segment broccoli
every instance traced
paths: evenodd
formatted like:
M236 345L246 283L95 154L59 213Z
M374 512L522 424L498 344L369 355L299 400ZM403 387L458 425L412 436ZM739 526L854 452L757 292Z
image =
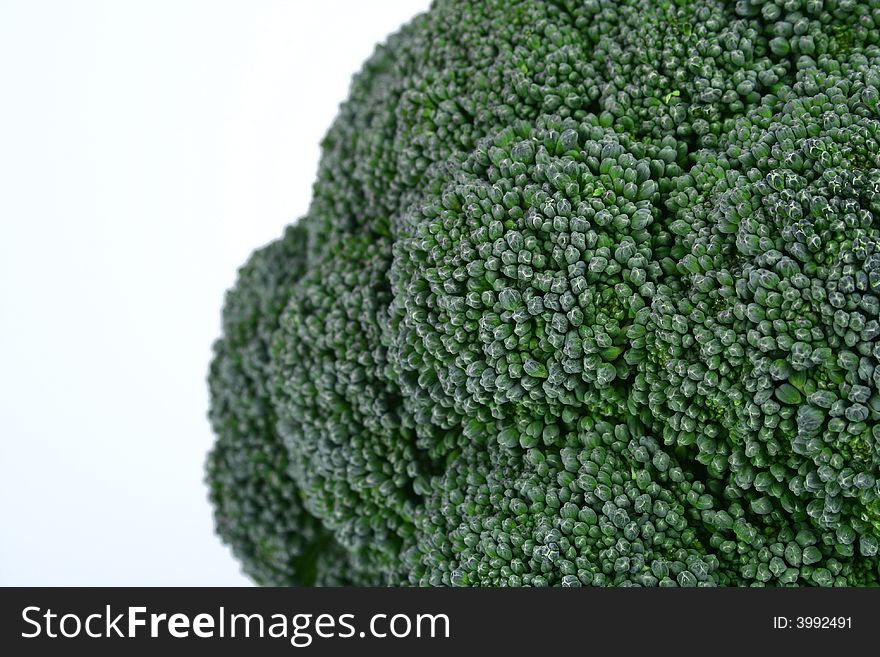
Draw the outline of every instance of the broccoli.
M288 473L290 458L275 429L276 416L268 392L269 344L292 284L305 272L302 226L288 227L283 238L256 252L240 271L236 287L227 294L223 317L224 337L216 343L209 378L211 400L210 419L218 440L207 461L207 473L217 529L244 565L245 572L255 580L268 585L353 584L351 558L319 520L307 511L295 480Z
M277 241L253 254L228 294L209 378L212 426L218 437L206 470L217 530L257 583L273 585L578 586L838 586L880 583L880 0L489 0L439 0L379 46L359 74L325 139L310 210Z

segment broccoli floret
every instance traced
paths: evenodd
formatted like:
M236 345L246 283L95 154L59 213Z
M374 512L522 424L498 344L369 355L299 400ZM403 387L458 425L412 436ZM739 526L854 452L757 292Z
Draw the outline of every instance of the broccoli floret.
M676 274L658 289L657 302L640 316L635 333L653 352L674 353L672 360L645 359L636 386L662 425L666 444L694 445L694 457L753 507L781 510L799 525L812 526L830 555L871 557L870 551L860 555L855 537L872 534L870 506L876 499L877 450L874 434L880 408L876 395L874 338L878 335L876 285L870 282L880 230L873 218L879 182L877 132L870 69L861 57L842 69L823 61L800 74L795 84L781 88L719 139L721 152L701 150L693 154L693 167L675 183L688 197L671 199L669 209L674 215ZM712 409L726 405L728 411L718 416ZM668 330L678 320L681 331Z
M351 558L319 520L305 510L298 483L289 474L290 458L275 428L276 415L269 395L270 342L293 282L304 273L306 261L303 248L304 232L299 224L287 229L283 238L254 253L241 269L235 286L227 293L223 316L224 337L216 342L209 376L211 401L210 420L218 439L207 460L207 476L217 531L244 565L245 573L261 584L277 586L288 585L341 584L357 582L353 569L344 565Z
M819 586L880 584L880 212L880 0L673 1L613 0L438 0L379 47L358 75L326 138L309 213L278 241L254 254L226 299L223 330L210 371L211 419L219 440L207 463L218 531L258 583L558 586Z
M274 386L273 401L278 417L278 433L289 453L291 474L298 483L306 509L321 519L340 544L357 555L356 564L367 572L383 574L376 583L399 583L404 576L399 557L402 547L408 545L414 533L413 523L419 501L413 487L421 472L421 456L414 443L412 420L400 412L400 392L389 379L390 367L381 340L381 319L391 301L386 278L391 245L381 240L353 237L303 275L292 290L274 336L272 356Z

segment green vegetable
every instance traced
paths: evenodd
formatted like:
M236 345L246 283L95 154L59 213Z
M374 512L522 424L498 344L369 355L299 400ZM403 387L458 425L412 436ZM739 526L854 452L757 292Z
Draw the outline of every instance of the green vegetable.
M253 254L229 295L210 373L211 420L219 440L207 463L218 532L259 584L315 584L712 586L877 585L880 512L880 1L759 0L655 3L630 0L437 2L377 49L354 83L325 141L310 212L278 241Z
M218 439L207 461L207 473L217 530L244 565L245 572L255 580L266 585L348 584L358 581L348 564L352 557L338 545L332 534L306 508L297 484L288 474L290 457L274 427L277 418L268 391L269 343L292 285L306 271L303 244L305 234L301 226L288 227L283 238L256 252L240 271L236 287L227 294L223 315L224 338L217 342L209 376L211 400L210 420Z

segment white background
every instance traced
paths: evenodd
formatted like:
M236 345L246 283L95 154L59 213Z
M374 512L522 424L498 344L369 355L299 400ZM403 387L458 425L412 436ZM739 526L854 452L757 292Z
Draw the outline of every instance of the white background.
M1 0L0 5L0 519L0 585L246 585L228 550L215 538L203 480L203 459L213 440L207 420L206 372L224 292L251 250L281 234L283 226L306 211L319 153L318 143L347 92L349 80L376 43L429 4L427 0L380 1L134 0Z

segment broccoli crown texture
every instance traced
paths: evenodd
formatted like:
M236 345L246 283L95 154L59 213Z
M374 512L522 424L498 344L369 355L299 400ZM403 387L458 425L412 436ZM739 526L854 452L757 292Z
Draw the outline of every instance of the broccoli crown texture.
M308 215L248 260L228 298L209 376L212 426L218 438L206 469L217 529L258 584L728 586L879 585L880 571L880 0L440 0L377 48L358 75L327 136Z

